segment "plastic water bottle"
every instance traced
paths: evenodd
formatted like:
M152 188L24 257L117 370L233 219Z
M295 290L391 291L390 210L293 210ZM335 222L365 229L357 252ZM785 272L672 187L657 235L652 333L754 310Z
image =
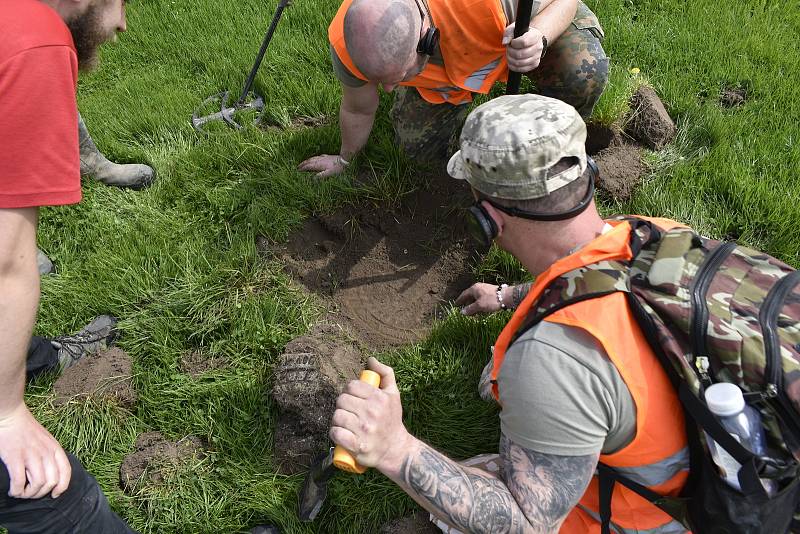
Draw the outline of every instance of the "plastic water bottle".
M706 388L705 397L709 409L715 415L726 430L749 451L757 455L765 455L765 440L759 414L755 409L745 404L742 392L734 383L718 383ZM707 440L712 457L725 481L736 490L741 491L738 475L741 465L706 433ZM769 496L775 495L777 491L777 482L770 479L760 479Z

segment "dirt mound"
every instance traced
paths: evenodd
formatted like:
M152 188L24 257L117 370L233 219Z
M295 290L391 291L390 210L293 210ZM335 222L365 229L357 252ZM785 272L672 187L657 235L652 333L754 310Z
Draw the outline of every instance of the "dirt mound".
M373 206L362 209L349 209L308 221L301 230L292 235L280 258L292 274L310 290L331 299L335 306L335 320L350 327L371 349L418 341L428 333L432 317L442 304L454 298L471 283L470 263L475 249L467 235L461 208L471 203L463 184L451 180L437 182L404 198L400 206Z
M77 363L68 369L58 378L53 387L55 397L54 404L58 406L77 398L97 397L112 399L127 409L134 409L137 399L137 395L132 382L132 363L130 358L125 352L118 348L112 348L107 350L85 356Z
M380 534L439 534L441 531L431 523L428 512L421 511L403 518L393 520L385 524L381 527Z
M631 98L630 103L631 112L627 119L626 132L632 137L653 150L659 150L675 138L677 131L676 126L670 117L659 97L650 86L641 85Z
M208 372L226 367L228 363L227 357L217 357L208 355L200 351L193 351L187 353L181 358L180 365L182 372L196 378Z
M646 167L642 160L639 147L629 144L622 144L602 151L595 156L595 160L598 166L600 173L597 186L616 199L623 201L628 201L641 180L641 176L645 173Z
M274 457L280 473L289 474L304 472L314 457L329 446L328 433L330 419L334 411L336 398L348 381L357 378L363 366L363 358L354 341L338 324L322 323L315 326L308 334L295 339L288 343L274 370L274 384L272 394L279 410L275 436Z
M743 105L747 99L747 90L741 87L725 87L720 91L719 102L723 108L734 108Z
M154 431L144 433L138 436L135 445L135 451L125 457L120 467L120 486L126 493L131 493L140 481L147 481L152 484L159 484L163 483L165 471L176 467L188 459L202 454L203 448L202 442L198 437L189 436L175 442L167 441L160 432Z

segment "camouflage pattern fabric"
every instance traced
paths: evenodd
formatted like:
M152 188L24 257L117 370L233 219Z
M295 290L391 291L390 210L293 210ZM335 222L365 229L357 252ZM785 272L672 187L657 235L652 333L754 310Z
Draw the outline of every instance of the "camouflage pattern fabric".
M606 85L608 74L609 61L602 47L603 31L595 14L583 2L578 2L578 9L572 22L561 36L554 42L550 43L548 51L539 67L527 75L535 84L540 94L561 100L575 107L584 120L590 116ZM432 104L424 100L415 89L403 86L396 88L394 101L390 115L395 129L396 139L408 157L425 162L430 162L445 158L452 152L459 130L467 115L468 105Z
M602 47L603 31L595 14L583 2L578 2L578 9L572 22L561 36L554 42L549 45L547 53L538 68L526 75L534 82L539 94L561 100L575 107L585 120L589 118L607 83L609 66L609 61Z
M800 284L793 268L768 255L745 247L728 244L712 265L709 258L722 245L719 241L703 238L687 227L654 233L652 225L639 219L626 218L635 229L634 251L642 245L631 262L608 261L581 267L555 280L543 293L529 322L533 324L568 301L592 295L620 291L632 293L652 320L660 345L681 376L696 395L700 395L701 387L712 382L732 382L754 396L773 447L800 459L800 447L792 430L800 421ZM700 345L693 335L703 304L707 310L707 321L699 323L705 332ZM706 278L708 285L700 306L693 305L693 294L699 294L700 278ZM704 358L708 358L708 370L703 372ZM703 346L702 354L694 354L697 348Z
M453 178L466 180L473 188L493 198L524 200L544 197L579 178L588 166L585 151L586 125L573 107L559 100L532 94L501 96L483 104L472 111L466 121L460 137L460 150L453 155L448 164L448 172ZM551 168L564 158L573 158L576 164L555 174L550 174Z
M394 125L396 140L408 157L420 162L433 162L443 160L451 154L456 143L458 132L467 115L468 104L457 105L447 104L434 105L424 100L415 88L400 86L395 89L394 102L390 112L390 117Z

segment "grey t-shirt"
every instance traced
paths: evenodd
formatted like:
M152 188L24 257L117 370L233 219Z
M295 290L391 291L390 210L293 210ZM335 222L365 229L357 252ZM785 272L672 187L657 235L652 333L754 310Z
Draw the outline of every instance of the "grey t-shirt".
M605 454L616 452L631 442L636 434L636 408L628 387L604 350L594 338L582 329L543 321L523 334L507 351L498 376L500 398L503 408L500 416L502 432L516 444L542 453L569 456L589 455L601 451Z
M343 85L350 87L360 87L368 83L354 75L350 71L343 63L332 46L329 46L334 73ZM512 0L500 0L507 21L513 21L516 17L516 1ZM434 54L429 59L430 63L444 67L444 63L440 48L437 44Z

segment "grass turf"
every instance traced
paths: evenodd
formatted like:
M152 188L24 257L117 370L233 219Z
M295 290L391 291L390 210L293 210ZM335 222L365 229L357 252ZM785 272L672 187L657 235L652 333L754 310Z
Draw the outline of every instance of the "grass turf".
M158 168L159 180L149 191L124 192L86 181L81 205L41 211L40 245L58 265L59 276L45 278L37 332L48 336L76 329L99 312L122 317L120 345L135 358L135 383L140 397L136 416L104 403L73 404L55 410L46 379L28 388L28 400L37 416L97 477L115 509L137 529L146 532L237 532L259 523L276 523L286 532L375 532L381 523L414 507L402 492L377 473L335 479L324 512L314 525L301 525L294 515L301 478L274 475L271 452L275 413L269 397L272 364L286 342L305 331L322 312L318 303L297 289L277 265L259 257L254 241L259 234L279 242L311 215L344 205L395 199L418 186L413 166L398 155L385 112L390 100L384 97L375 133L360 164L374 177L368 186L355 188L349 176L320 183L294 169L308 155L338 150L337 114L339 91L329 65L325 29L337 6L336 1L297 2L286 11L255 85L266 98L269 119L285 126L296 116L324 117L327 123L318 129L220 131L206 137L193 132L188 117L205 97L227 87L238 94L275 6L249 0L145 0L129 3L129 30L117 45L104 49L102 69L80 79L79 107L99 147L118 162L146 160ZM635 66L660 93L681 131L674 146L649 158L653 173L629 204L605 204L605 210L670 216L689 222L709 235L736 237L797 265L800 252L800 185L794 174L800 166L800 99L797 90L800 17L796 2L764 0L721 3L710 0L597 0L592 3L606 30L605 47L612 59L611 83L594 116L606 123L620 116L635 80L628 70ZM384 355L395 366L403 392L406 421L413 432L456 458L496 449L499 431L495 410L477 398L475 383L504 317L470 320L451 312L426 342ZM139 432L158 428L170 438L196 434L212 444L209 456L167 475L166 484L128 497L118 488L118 466ZM190 350L228 358L229 365L197 380L180 373L179 358ZM495 252L476 271L482 280L523 277L518 264ZM720 109L716 97L725 85L746 88L749 101L738 109Z

